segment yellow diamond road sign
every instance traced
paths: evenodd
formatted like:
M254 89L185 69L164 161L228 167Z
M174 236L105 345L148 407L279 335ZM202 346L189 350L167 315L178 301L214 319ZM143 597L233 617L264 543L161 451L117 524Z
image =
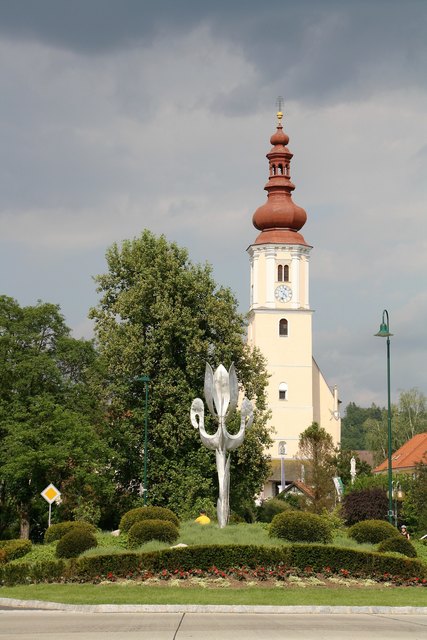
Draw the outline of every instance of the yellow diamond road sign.
M51 484L45 488L41 493L42 497L50 504L51 504L61 496L61 494L57 488L52 484Z

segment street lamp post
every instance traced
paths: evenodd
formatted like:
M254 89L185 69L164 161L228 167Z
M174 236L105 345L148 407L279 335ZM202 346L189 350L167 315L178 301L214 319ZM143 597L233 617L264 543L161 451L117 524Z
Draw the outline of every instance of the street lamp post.
M281 490L282 492L285 488L286 484L285 478L284 457L286 454L286 442L282 441L280 441L278 447L278 452L281 458Z
M392 473L392 440L391 417L390 381L390 336L394 335L389 332L389 315L387 310L383 310L382 319L379 332L375 334L375 336L387 338L387 386L388 408L387 412L388 422L388 491L389 501L388 518L391 525L393 521L393 496Z
M143 375L135 379L139 382L143 382L145 390L145 407L144 430L144 491L144 506L148 505L147 504L147 472L148 450L148 391L150 379L148 375Z

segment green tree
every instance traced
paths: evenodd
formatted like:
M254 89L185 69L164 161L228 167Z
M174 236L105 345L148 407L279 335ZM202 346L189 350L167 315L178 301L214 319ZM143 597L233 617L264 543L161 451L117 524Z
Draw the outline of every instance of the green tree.
M391 407L392 421L392 451L394 452L415 435L419 433L424 433L427 429L427 400L425 395L415 388L400 393L398 404ZM386 409L382 409L381 416L369 418L364 424L367 447L374 452L374 464L379 464L387 458L388 436L388 414Z
M312 504L312 508L315 513L321 513L324 508L330 508L334 503L335 490L333 480L335 473L334 457L336 453L331 435L327 433L325 429L321 427L314 421L311 426L301 433L299 439L299 455L306 465L308 469L307 478L307 482L312 488L314 492L314 499Z
M403 502L402 517L405 523L411 530L423 535L427 534L427 464L423 463L418 463L415 474L406 485L402 485L405 491L405 497Z
M342 427L341 446L342 450L362 450L366 449L366 433L365 424L368 419L381 420L382 414L380 407L373 404L368 408L360 407L352 402L346 406L345 415L342 420Z
M22 307L12 298L0 296L0 482L3 504L9 508L13 505L20 521L20 536L29 537L30 523L42 500L39 493L52 481L63 494L64 508L69 504L70 508L80 495L87 493L97 494L101 502L110 488L107 484L108 452L99 434L102 427L102 416L92 383L98 376L96 352L91 342L73 339L57 306L40 302L36 306Z
M227 368L234 362L239 381L247 397L256 401L255 420L243 444L232 456L231 481L231 507L235 510L259 491L269 472L268 461L262 452L271 442L266 426L267 415L265 400L267 377L264 360L258 351L249 349L244 340L246 327L244 319L237 311L237 301L228 288L218 287L214 280L209 265L192 264L186 250L145 230L139 238L114 245L107 251L108 272L96 278L101 299L98 307L91 311L99 347L107 372L106 394L110 401L109 424L109 441L116 453L112 463L123 493L136 496L143 480L143 460L144 394L142 384L136 380L141 374L149 376L148 431L148 503L169 507L184 515L198 498L217 499L215 456L201 444L199 434L190 424L189 409L194 398L203 396L204 374L206 360L214 367L221 363ZM207 416L207 431L215 427ZM236 429L240 418L236 416L234 421Z

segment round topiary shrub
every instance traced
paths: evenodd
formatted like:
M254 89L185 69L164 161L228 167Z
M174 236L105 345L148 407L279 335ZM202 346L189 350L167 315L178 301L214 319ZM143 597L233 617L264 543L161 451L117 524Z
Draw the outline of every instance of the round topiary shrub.
M77 529L83 529L94 534L96 533L96 527L93 525L85 521L66 521L51 525L46 531L44 535L44 540L46 544L48 544L54 541L61 539L65 535L71 531Z
M129 530L128 539L128 545L131 549L137 547L151 540L158 540L163 542L172 543L178 539L179 535L177 526L173 523L166 520L150 519L135 522Z
M129 531L135 523L144 520L160 520L172 522L177 527L179 527L179 519L170 509L161 507L150 506L133 509L125 513L120 520L119 528L123 532Z
M391 537L400 535L396 528L388 522L383 520L364 520L353 525L348 531L348 535L359 543L367 543L376 544Z
M270 537L276 537L291 541L302 542L319 542L328 543L332 541L332 529L330 524L322 517L318 515L306 512L288 511L276 515L271 522L269 529L269 533Z
M417 553L415 548L411 542L403 536L395 536L395 535L391 537L384 540L380 543L378 547L378 551L383 552L397 552L412 558L417 557Z
M62 558L72 558L76 557L85 551L89 549L97 546L97 541L95 535L86 529L82 528L75 528L64 535L57 543L56 552L57 557Z

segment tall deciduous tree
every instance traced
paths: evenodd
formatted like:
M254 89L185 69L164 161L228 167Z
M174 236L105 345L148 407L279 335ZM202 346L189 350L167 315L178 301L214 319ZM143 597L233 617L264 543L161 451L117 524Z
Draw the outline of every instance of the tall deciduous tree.
M238 313L236 299L228 289L216 285L209 265L192 264L186 250L145 230L139 238L114 245L107 252L108 272L96 278L102 298L97 308L92 310L99 349L107 368L108 382L106 390L110 403L110 443L115 449L114 467L123 490L136 495L143 482L145 404L144 386L136 379L142 375L149 376L148 427L148 503L168 506L183 514L188 514L197 498L217 499L215 455L200 444L199 434L190 424L189 411L192 399L203 396L204 373L206 360L214 367L221 363L227 368L234 362L239 380L246 395L255 401L256 407L254 423L243 444L232 456L231 483L231 504L241 503L259 491L268 473L268 463L262 451L271 441L266 426L265 388L268 381L264 361L259 352L250 350L245 343L245 319ZM215 428L206 415L207 429Z
M332 436L326 432L324 428L320 427L318 423L313 422L311 426L301 433L299 439L299 455L308 468L307 483L312 487L314 494L314 498L312 508L316 513L320 513L325 508L329 508L334 502L335 489L333 482L333 477L335 473L334 459L335 451Z
M392 451L395 451L415 435L427 431L427 399L425 395L416 388L411 389L400 393L398 404L392 406L391 410L392 416ZM370 418L365 422L364 426L366 433L366 439L367 447L374 452L374 460L377 465L387 458L388 436L388 415L387 410L383 409L380 416L375 418Z
M98 495L102 502L102 486L105 494L111 488L106 486L107 450L95 426L102 424L98 401L93 394L90 383L96 373L96 355L93 345L87 341L73 339L57 306L39 302L36 306L22 307L12 298L0 296L0 483L3 503L16 508L20 521L21 537L29 537L32 507L42 500L40 493L51 481L62 491L65 504L88 492Z

